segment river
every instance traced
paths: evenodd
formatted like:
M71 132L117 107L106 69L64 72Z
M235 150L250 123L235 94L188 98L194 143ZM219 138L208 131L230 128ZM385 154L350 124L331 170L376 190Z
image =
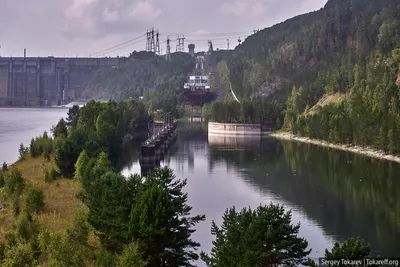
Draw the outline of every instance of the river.
M309 246L313 250L310 256L315 259L324 255L325 248L332 248L334 241L342 241L350 237L360 237L370 243L373 255L392 256L400 256L400 164L383 161L347 152L320 147L315 145L278 140L271 137L243 139L232 137L209 136L203 128L196 126L179 127L177 141L166 156L163 165L168 165L180 179L188 178L187 190L189 203L193 208L193 214L206 214L207 220L199 224L193 238L202 244L201 250L210 251L213 238L210 233L212 219L220 225L225 209L234 205L239 209L250 206L255 208L260 204L279 203L292 210L293 223L301 222L300 235L308 240ZM133 162L131 166L123 171L125 175L140 172L139 162Z
M0 108L0 165L4 162L10 164L18 160L19 155L18 151L20 144L29 145L32 138L42 134L46 131L50 134L50 128L58 122L62 117L66 117L68 109L20 108Z
M247 206L256 207L261 203L267 204L271 202L284 204L287 209L291 209L294 223L301 222L300 235L308 240L309 247L313 249L311 256L315 258L323 256L325 248L331 248L335 241L342 241L348 237L358 236L371 243L373 255L400 256L400 164L383 161L351 153L290 141L280 141L269 137L261 139L240 139L229 137L209 137L205 129L194 125L179 127L177 141L166 156L163 164L172 168L179 179L187 178L188 201L193 208L193 214L205 214L207 219L198 225L192 239L201 243L201 250L209 252L213 238L210 232L211 220L221 223L221 217L226 208L236 205L237 210ZM67 110L51 109L0 109L0 161L14 162L18 156L18 147L21 142L28 144L31 138L47 130L66 114ZM137 156L132 156L133 163L122 171L124 175L140 172Z

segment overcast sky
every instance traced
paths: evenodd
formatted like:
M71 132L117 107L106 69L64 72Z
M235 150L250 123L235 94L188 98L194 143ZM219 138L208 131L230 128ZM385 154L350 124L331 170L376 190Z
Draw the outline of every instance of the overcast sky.
M171 40L171 50L176 51L177 33L185 34L185 51L189 43L194 43L197 51L206 49L208 39L213 40L214 47L226 49L229 38L231 49L238 44L238 37L242 39L251 33L253 29L268 27L302 13L317 10L325 5L326 0L174 0L0 0L0 56L23 56L23 48L27 48L27 56L88 56L93 55L108 56L125 55L134 50L144 50L146 45L145 31L152 27L160 31L160 47L165 54L167 35ZM109 54L101 54L104 50L140 36L141 37L123 46L108 50Z

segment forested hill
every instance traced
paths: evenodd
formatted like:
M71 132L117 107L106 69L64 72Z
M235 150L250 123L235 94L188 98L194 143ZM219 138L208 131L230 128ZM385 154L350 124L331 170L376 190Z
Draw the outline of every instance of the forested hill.
M230 70L230 80L236 94L243 99L251 99L262 95L286 104L284 127L293 133L316 139L321 139L334 143L342 143L368 146L394 154L400 154L400 0L329 0L322 10L299 16L267 29L262 30L249 38L225 59Z
M158 108L162 106L166 99L179 102L183 96L181 88L183 83L187 80L188 75L192 72L195 66L194 60L189 54L179 52L171 54L171 61L167 62L164 57L156 56L151 52L133 52L118 68L112 69L102 69L89 81L81 97L85 99L108 100L112 99L119 100L129 97L134 97L144 96L147 101L151 99L153 108Z
M236 94L244 98L252 98L259 95L268 96L282 90L291 90L293 85L304 86L315 102L321 97L323 85L336 80L337 84L332 84L335 90L345 90L349 88L348 77L353 75L353 66L357 63L364 65L367 57L377 48L384 52L388 52L398 44L397 35L400 29L397 21L399 0L329 0L323 8L317 11L295 17L272 27L264 29L249 37L239 46L235 49L227 59L232 85Z

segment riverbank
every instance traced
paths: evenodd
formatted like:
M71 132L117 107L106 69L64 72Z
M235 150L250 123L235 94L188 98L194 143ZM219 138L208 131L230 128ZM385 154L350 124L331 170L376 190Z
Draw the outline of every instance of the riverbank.
M363 155L379 159L383 159L400 163L400 157L398 156L390 155L382 151L377 150L367 147L354 146L352 145L335 144L320 140L312 139L304 137L297 136L288 132L275 132L268 135L280 139L296 141L306 143L327 147L333 148Z

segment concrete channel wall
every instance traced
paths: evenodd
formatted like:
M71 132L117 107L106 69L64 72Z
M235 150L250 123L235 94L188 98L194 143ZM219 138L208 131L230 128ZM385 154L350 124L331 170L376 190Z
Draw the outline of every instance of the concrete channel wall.
M260 124L247 124L227 123L223 123L209 122L208 125L208 133L211 134L218 134L239 135L258 135L262 134L262 128Z

